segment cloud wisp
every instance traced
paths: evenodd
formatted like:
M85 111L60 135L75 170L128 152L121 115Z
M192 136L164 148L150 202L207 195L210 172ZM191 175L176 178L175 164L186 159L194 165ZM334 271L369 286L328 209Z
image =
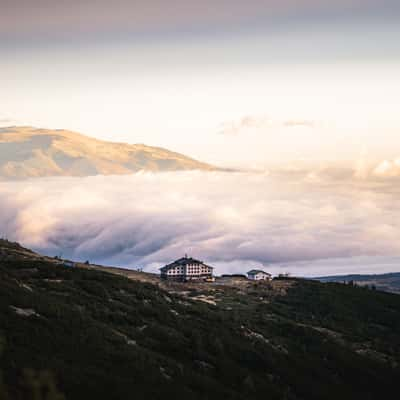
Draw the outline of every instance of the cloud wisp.
M247 115L236 121L224 122L220 127L218 133L224 135L234 135L245 134L251 131L258 131L262 133L269 133L288 128L294 128L313 129L321 125L321 124L315 121L311 120L292 119L288 120L274 120L266 116Z
M398 203L400 191L393 189L392 183L325 179L311 182L298 176L285 178L259 173L184 172L155 174L141 173L129 176L42 179L20 182L0 182L0 223L2 234L27 246L51 255L62 254L67 257L112 265L139 267L154 271L163 264L187 253L216 265L218 273L244 271L247 267L271 264L307 275L307 263L313 263L312 274L323 275L330 274L332 263L317 261L342 259L345 265L358 257L383 257L400 255L400 244L398 240L400 233ZM347 272L355 272L363 270L356 262Z

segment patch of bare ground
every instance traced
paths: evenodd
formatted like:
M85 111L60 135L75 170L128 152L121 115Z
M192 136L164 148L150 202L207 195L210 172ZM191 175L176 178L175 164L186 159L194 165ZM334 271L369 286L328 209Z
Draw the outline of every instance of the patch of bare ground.
M312 329L324 335L328 338L343 346L345 346L360 355L383 363L387 363L391 364L393 368L397 367L398 365L394 358L388 355L381 352L376 351L371 348L370 343L353 343L346 341L343 334L339 332L323 327L310 325L306 324L296 323L299 327L300 326L307 328Z
M366 347L364 348L359 348L354 351L358 354L383 363L390 363L393 368L397 368L398 364L393 357L390 356L381 352L376 351L372 349Z
M260 282L256 282L245 279L234 279L216 278L216 281L212 283L204 282L168 282L158 280L157 284L164 289L172 293L188 296L189 294L198 292L204 294L208 294L212 293L215 296L223 295L233 290L236 293L240 295L245 295L249 293L260 293L260 301L268 302L268 297L282 295L286 295L288 289L292 287L297 282L293 280L281 280L283 279Z
M294 323L298 326L314 330L324 335L342 345L345 345L346 343L341 333L330 329L318 326L308 325L310 324L298 323Z
M274 349L276 351L281 352L288 355L288 351L284 346L275 344L271 342L271 340L267 338L263 335L261 333L255 332L243 326L241 326L242 332L243 330L243 335L251 340L260 342L268 345Z
M31 292L33 292L33 288L29 285L25 283L17 281L18 286Z
M132 346L136 346L137 344L137 342L129 337L123 333L115 329L113 329L113 333L117 336L120 337L125 340L126 344Z
M18 315L22 317L33 317L31 316L39 317L40 315L34 310L33 309L21 308L14 306L10 306L11 309Z
M194 296L190 298L195 301L199 301L216 306L217 304L216 300L217 301L216 297L212 296L198 295L199 296Z

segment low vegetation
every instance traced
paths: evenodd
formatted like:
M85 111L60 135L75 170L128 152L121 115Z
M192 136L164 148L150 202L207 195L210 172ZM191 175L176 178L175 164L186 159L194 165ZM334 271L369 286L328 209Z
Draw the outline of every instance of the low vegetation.
M12 399L108 399L293 399L386 399L396 390L400 372L400 296L348 285L289 279L268 283L257 283L245 286L203 285L196 287L164 287L97 270L69 268L39 259L3 257L0 261L0 342L1 362L0 397Z

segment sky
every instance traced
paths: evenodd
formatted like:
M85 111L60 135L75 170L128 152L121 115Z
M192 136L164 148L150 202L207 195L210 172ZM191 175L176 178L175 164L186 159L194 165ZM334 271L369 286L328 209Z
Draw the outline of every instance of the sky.
M400 86L400 4L393 0L336 0L194 1L190 0L104 1L0 0L0 124L70 129L103 139L161 146L219 165L257 168L272 164L302 160L313 162L354 162L362 153L374 161L399 157L397 142L400 125L398 109Z
M124 177L53 178L16 182L0 181L0 233L42 253L136 268L141 266L150 271L187 253L217 266L219 272L243 272L243 268L265 266L273 273L286 272L308 276L349 273L397 271L400 266L398 192L400 173L400 44L400 2L396 0L148 0L144 1L112 0L0 0L0 126L27 125L42 128L73 130L99 139L162 146L219 166L238 167L242 173L197 173L140 174Z

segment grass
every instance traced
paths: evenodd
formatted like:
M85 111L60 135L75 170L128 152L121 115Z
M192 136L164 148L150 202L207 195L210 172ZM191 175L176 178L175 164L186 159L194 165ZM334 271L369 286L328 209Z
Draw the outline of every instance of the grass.
M1 366L4 381L3 390L13 399L33 399L33 387L40 386L42 395L50 392L48 400L61 398L61 393L68 399L189 399L375 399L388 397L397 387L397 381L400 376L400 296L343 284L293 280L282 295L276 295L267 284L254 285L248 290L220 287L211 294L217 299L216 305L184 298L178 293L171 293L157 286L98 271L63 267L35 259L0 260L0 336L2 345ZM20 316L14 308L34 310L37 315ZM202 287L196 295L211 295Z

